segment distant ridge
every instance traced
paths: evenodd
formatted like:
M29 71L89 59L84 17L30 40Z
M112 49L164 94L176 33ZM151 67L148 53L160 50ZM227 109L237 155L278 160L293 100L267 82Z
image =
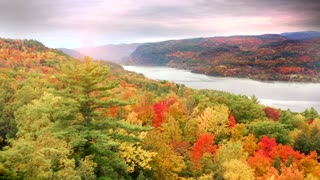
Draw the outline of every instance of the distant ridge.
M247 35L220 36L210 37L201 37L188 39L174 40L168 40L160 42L150 43L114 44L73 49L60 48L60 50L74 58L81 59L86 55L98 60L108 61L119 64L152 65L159 66L168 66L185 69L204 74L216 76L248 77L254 79L266 80L319 81L318 72L320 68L319 56L311 49L319 50L320 32L314 31L303 31L301 32L286 32L279 34ZM285 75L279 75L280 70ZM297 76L297 71L300 71Z
M68 55L76 59L83 59L85 55L82 54L77 51L72 49L63 48L59 48L57 49Z
M75 49L77 51L81 53L82 54L87 55L95 59L109 61L117 63L121 63L125 58L129 57L131 53L135 51L135 49L141 44L137 43L133 43L131 44L112 44L99 46L91 47L87 47Z
M237 36L197 38L191 39L173 40L154 43L146 43L139 46L131 55L129 59L129 64L140 65L167 66L177 68L190 70L194 72L213 76L234 77L241 77L262 80L291 81L320 82L320 32L308 31L306 32L299 32L276 34L252 35L245 35Z
M320 32L314 31L305 31L301 32L288 32L282 33L279 35L287 37L288 39L295 40L308 40L313 39L320 38Z

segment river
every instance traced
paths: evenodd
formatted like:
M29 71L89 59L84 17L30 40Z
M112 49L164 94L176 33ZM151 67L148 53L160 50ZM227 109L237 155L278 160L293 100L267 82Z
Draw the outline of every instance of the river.
M281 82L262 82L249 79L220 77L213 77L194 73L184 70L166 67L138 66L123 66L125 70L141 73L150 79L159 80L166 80L180 84L184 84L188 87L198 89L206 89L217 90L250 96L254 95L259 99L260 103L270 106L286 110L289 109L292 111L299 112L303 111L307 108L314 107L320 113L320 83L303 83Z

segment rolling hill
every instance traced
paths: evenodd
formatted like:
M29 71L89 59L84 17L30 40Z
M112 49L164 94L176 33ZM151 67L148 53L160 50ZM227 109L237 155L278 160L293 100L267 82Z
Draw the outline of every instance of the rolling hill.
M268 34L256 36L241 36L219 37L200 38L179 40L167 41L155 43L147 43L139 46L131 55L129 59L131 64L143 65L166 66L190 70L193 72L214 76L235 77L242 77L260 80L302 81L306 81L319 82L320 58L320 38L318 38L317 33L290 33L285 36L274 34Z
M320 32L314 31L305 31L303 32L291 32L281 33L280 35L287 37L288 39L297 40L306 40L320 38Z
M166 81L156 81L145 78L143 75L123 70L121 66L111 63L94 61L87 57L82 61L70 57L58 50L48 48L38 41L25 40L0 39L0 179L137 179L257 179L268 179L272 178L285 179L319 179L320 175L320 116L313 107L300 113L284 111L261 105L256 98L209 90L196 90Z
M77 51L72 49L64 48L59 48L59 50L72 57L78 59L83 59L85 55L84 55Z

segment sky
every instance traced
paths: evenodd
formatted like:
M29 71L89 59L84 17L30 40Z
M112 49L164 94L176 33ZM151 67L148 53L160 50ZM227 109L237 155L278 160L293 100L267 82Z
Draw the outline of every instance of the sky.
M174 39L237 35L252 35L312 30L313 31L320 31L320 0L314 0L194 0L0 0L0 37L19 39L35 39L43 42L46 46L54 48L74 48L107 44L112 44L142 42L153 42Z

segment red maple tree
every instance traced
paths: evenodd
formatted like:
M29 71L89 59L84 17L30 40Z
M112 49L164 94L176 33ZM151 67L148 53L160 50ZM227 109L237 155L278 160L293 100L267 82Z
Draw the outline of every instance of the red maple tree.
M236 124L236 120L233 114L232 113L229 117L229 128L231 128L235 126Z
M200 163L200 161L203 155L206 153L212 154L212 155L216 153L217 147L215 144L214 140L214 136L212 134L204 133L206 134L202 134L195 143L192 150L191 160L193 164L193 168L195 169L199 169L203 166Z
M257 151L261 151L262 154L267 157L270 157L270 152L275 148L277 144L275 138L270 138L266 136L263 136L258 144L259 145L261 149Z
M266 107L265 109L264 107L264 111L268 118L269 118L275 121L279 120L280 116L280 112L276 109L270 107Z
M161 126L162 123L165 122L165 118L166 118L165 114L168 110L170 106L176 102L176 98L168 98L156 103L153 107L153 109L155 114L153 120L153 125L154 127L158 127Z

